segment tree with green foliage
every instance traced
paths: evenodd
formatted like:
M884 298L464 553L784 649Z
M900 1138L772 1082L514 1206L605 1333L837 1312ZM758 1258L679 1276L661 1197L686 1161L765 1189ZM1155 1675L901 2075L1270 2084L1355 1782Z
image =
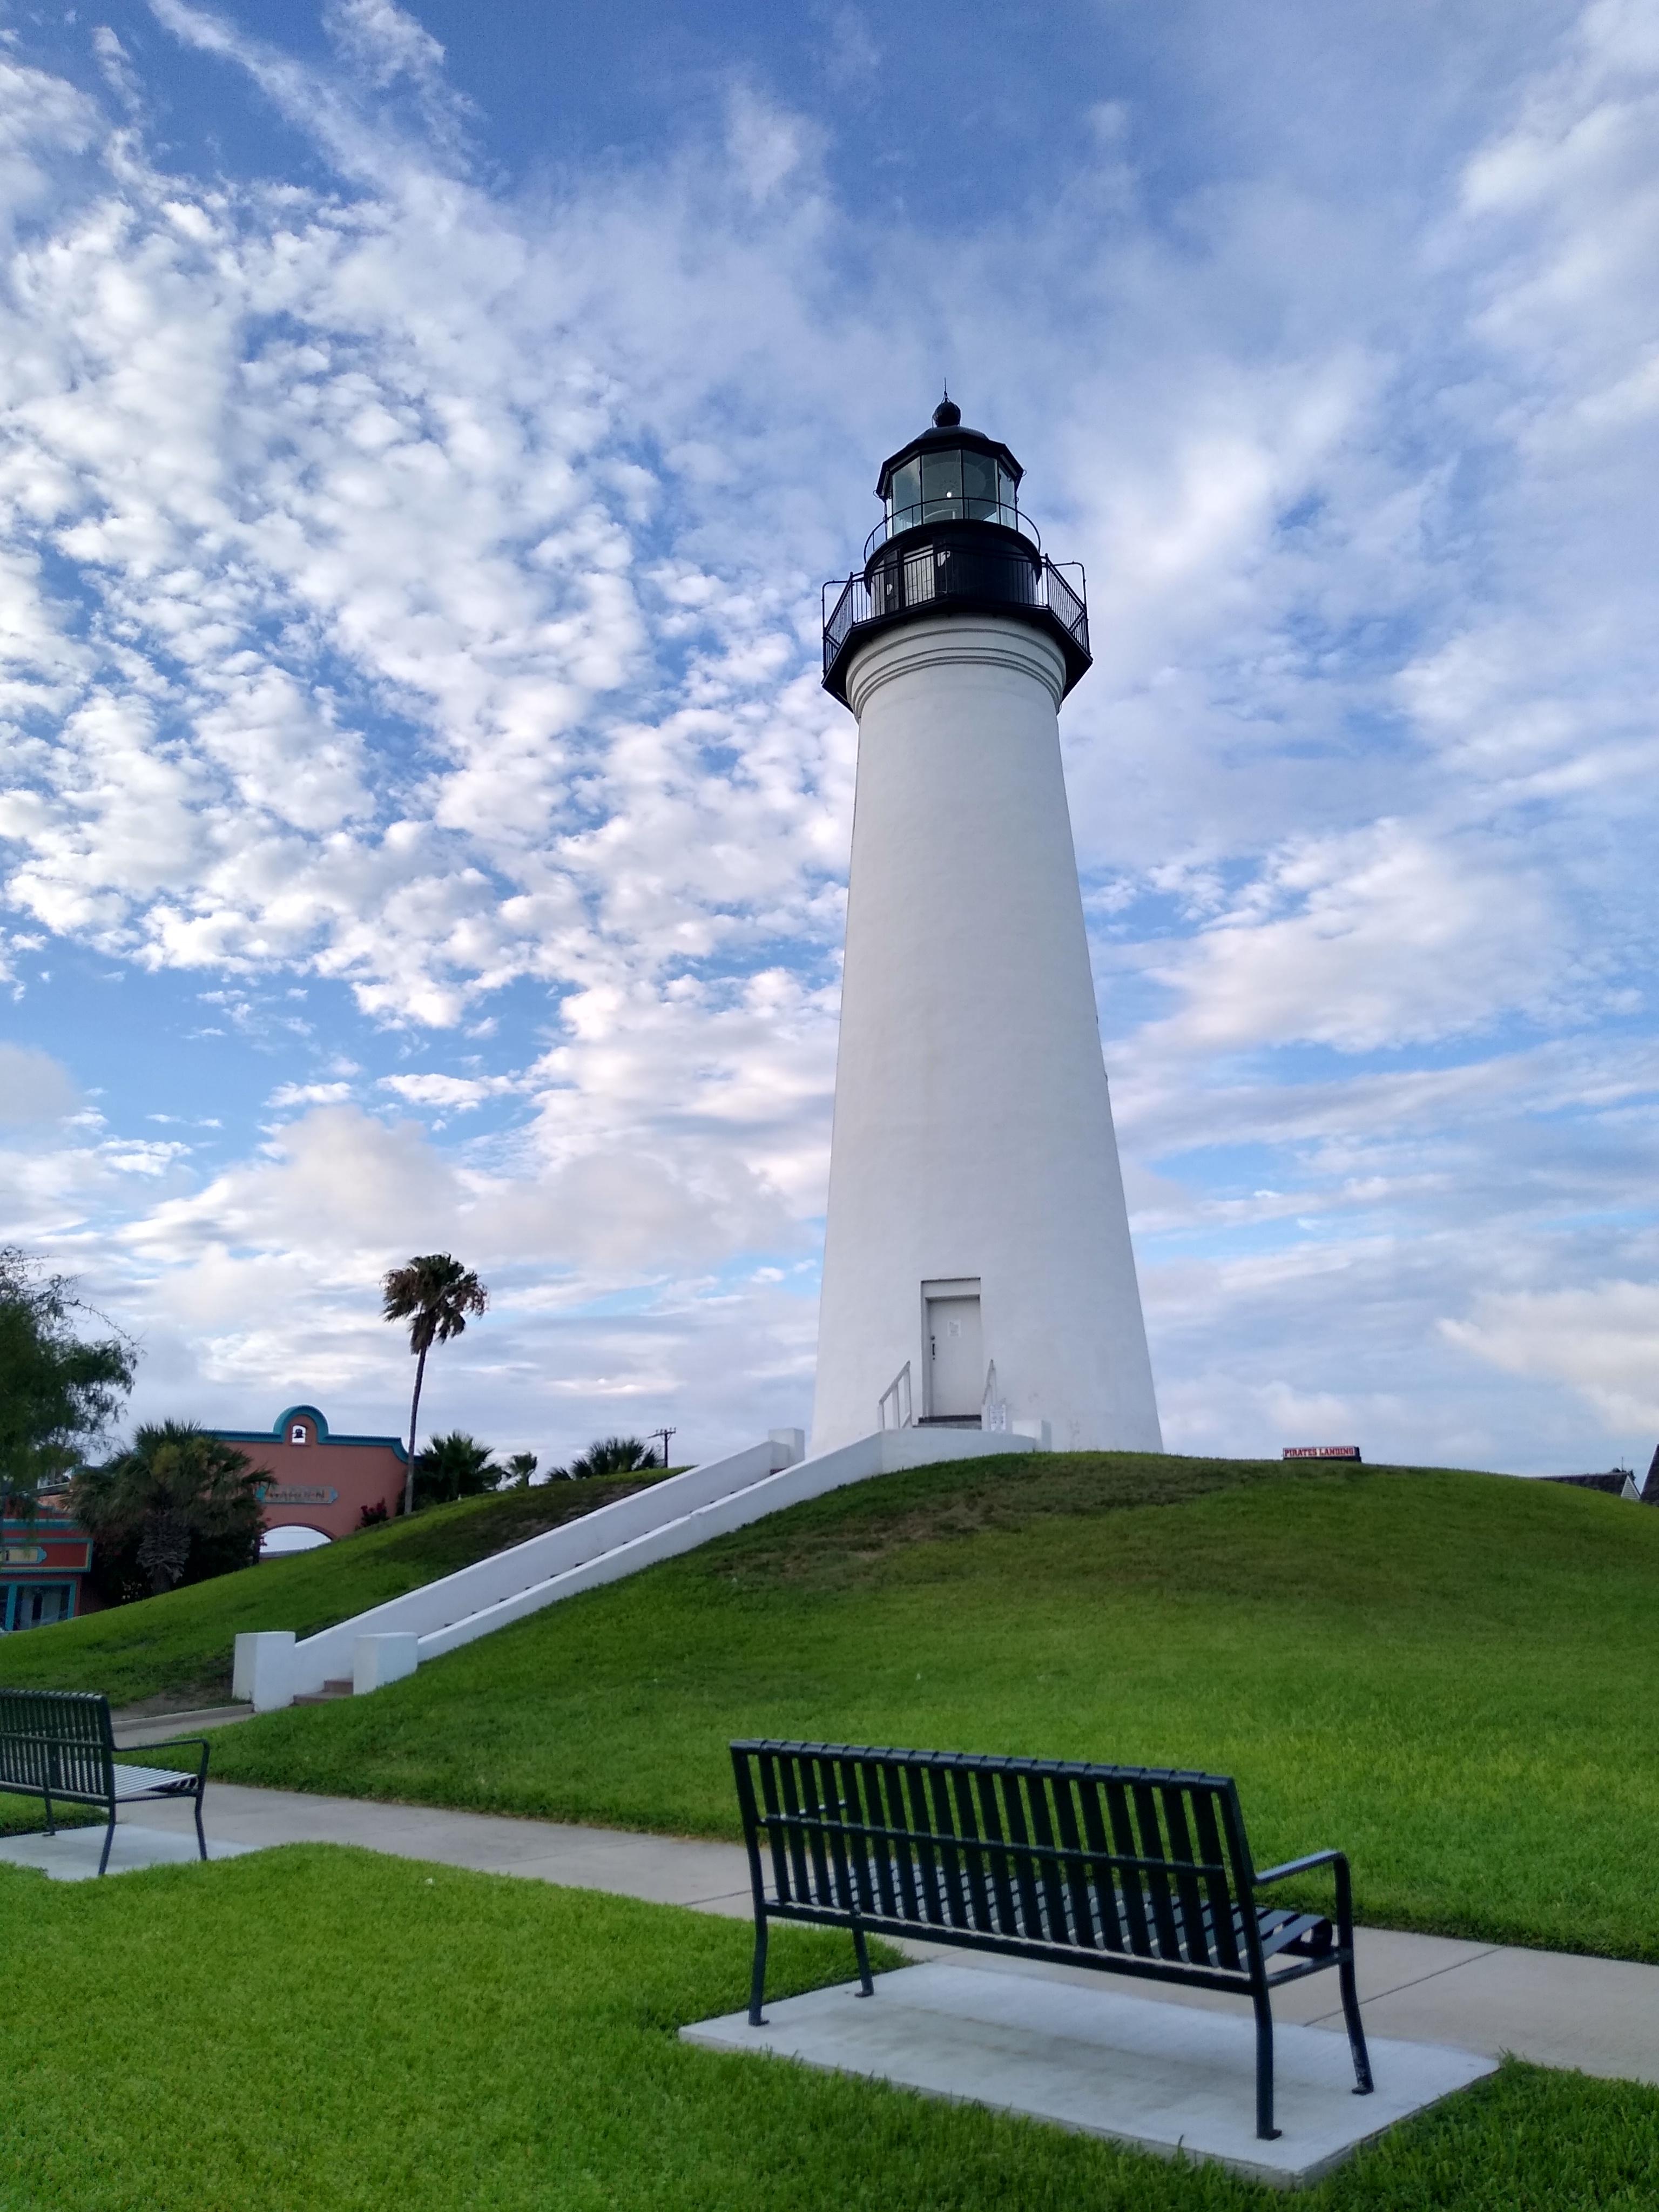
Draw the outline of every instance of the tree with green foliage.
M82 1469L71 1484L70 1502L76 1517L94 1539L94 1577L103 1595L116 1602L156 1594L252 1565L258 1559L263 1522L259 1488L269 1478L253 1469L244 1453L191 1423L170 1420L139 1426L130 1446L100 1467Z
M507 1463L507 1478L501 1486L524 1488L529 1487L538 1467L538 1454L526 1450L511 1455Z
M475 1273L446 1253L416 1256L404 1266L389 1271L383 1280L383 1319L409 1322L410 1350L417 1360L412 1400L404 1510L414 1510L418 1411L427 1355L433 1344L446 1342L465 1332L467 1315L482 1315L488 1308L489 1292Z
M613 1436L596 1442L567 1465L551 1471L556 1478L578 1479L617 1474L653 1468L659 1464L655 1454L646 1442L635 1437Z
M94 1312L75 1296L71 1280L51 1273L15 1248L0 1249L0 1504L9 1514L32 1518L39 1493L67 1476L106 1430L132 1384L137 1350L121 1334L93 1340L81 1334L80 1319Z
M413 1462L415 1504L416 1508L482 1494L501 1486L504 1471L494 1462L491 1449L465 1432L456 1431L434 1437Z

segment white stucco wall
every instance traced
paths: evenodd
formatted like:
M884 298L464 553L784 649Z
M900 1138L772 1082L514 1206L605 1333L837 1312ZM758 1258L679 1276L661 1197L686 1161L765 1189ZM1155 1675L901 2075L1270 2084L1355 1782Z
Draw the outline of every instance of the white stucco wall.
M1062 659L1042 632L1012 620L960 614L907 624L874 637L851 665L848 693L860 729L812 1448L820 1454L869 1431L880 1395L909 1359L921 1413L926 1373L922 1282L979 1278L986 1352L1012 1419L1048 1419L1055 1448L1162 1448L1102 1053L1059 744Z

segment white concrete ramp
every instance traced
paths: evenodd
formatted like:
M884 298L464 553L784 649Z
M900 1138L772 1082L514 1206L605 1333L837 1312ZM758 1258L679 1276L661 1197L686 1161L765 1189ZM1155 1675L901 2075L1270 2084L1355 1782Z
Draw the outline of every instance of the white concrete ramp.
M763 2053L1036 2118L1159 2154L1217 2160L1243 2176L1281 2188L1306 2187L1381 2132L1496 2069L1492 2058L1427 2043L1370 2039L1376 2091L1357 2097L1346 2034L1304 2026L1275 2027L1276 2141L1261 2141L1255 2133L1255 2024L1248 2011L1224 2014L1125 1994L1121 1983L1087 1986L1030 1975L933 1962L877 1977L875 1997L863 2000L854 1984L770 2003L758 2029L741 2013L682 2028L682 2039L714 2051Z
M802 1460L799 1431L776 1432L768 1442L664 1480L300 1641L290 1632L261 1632L236 1637L234 1695L264 1711L277 1709L340 1680L361 1693L378 1688L428 1661L560 1601L698 1547L717 1536L840 1487L914 1466L1039 1449L1031 1436L965 1429L915 1427L877 1432L832 1451Z

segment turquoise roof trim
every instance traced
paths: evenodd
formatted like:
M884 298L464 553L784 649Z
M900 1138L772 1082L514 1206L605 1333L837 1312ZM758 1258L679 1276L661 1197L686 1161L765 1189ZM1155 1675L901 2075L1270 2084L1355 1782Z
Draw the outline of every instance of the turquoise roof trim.
M382 1435L332 1435L321 1409L311 1404L296 1404L282 1412L269 1431L211 1430L205 1431L221 1440L235 1443L284 1442L287 1425L296 1418L306 1417L315 1424L317 1443L348 1446L375 1446L389 1448L406 1463L408 1455L406 1445L399 1437Z

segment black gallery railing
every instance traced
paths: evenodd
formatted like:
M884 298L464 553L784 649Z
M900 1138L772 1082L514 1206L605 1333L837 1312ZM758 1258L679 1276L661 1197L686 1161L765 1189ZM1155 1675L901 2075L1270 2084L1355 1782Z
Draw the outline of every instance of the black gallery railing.
M1013 503L979 498L963 498L954 493L890 509L867 536L864 550L866 561L877 547L921 526L968 521L988 522L1014 532L1041 550L1041 538L1036 524Z
M935 603L963 600L1047 611L1087 656L1090 649L1086 605L1083 593L1053 561L942 544L919 546L896 561L878 567L868 580L860 573L846 580L823 624L823 665L827 673L854 629ZM826 608L830 592L837 587L832 583L823 586ZM1079 575L1080 564L1068 563Z

